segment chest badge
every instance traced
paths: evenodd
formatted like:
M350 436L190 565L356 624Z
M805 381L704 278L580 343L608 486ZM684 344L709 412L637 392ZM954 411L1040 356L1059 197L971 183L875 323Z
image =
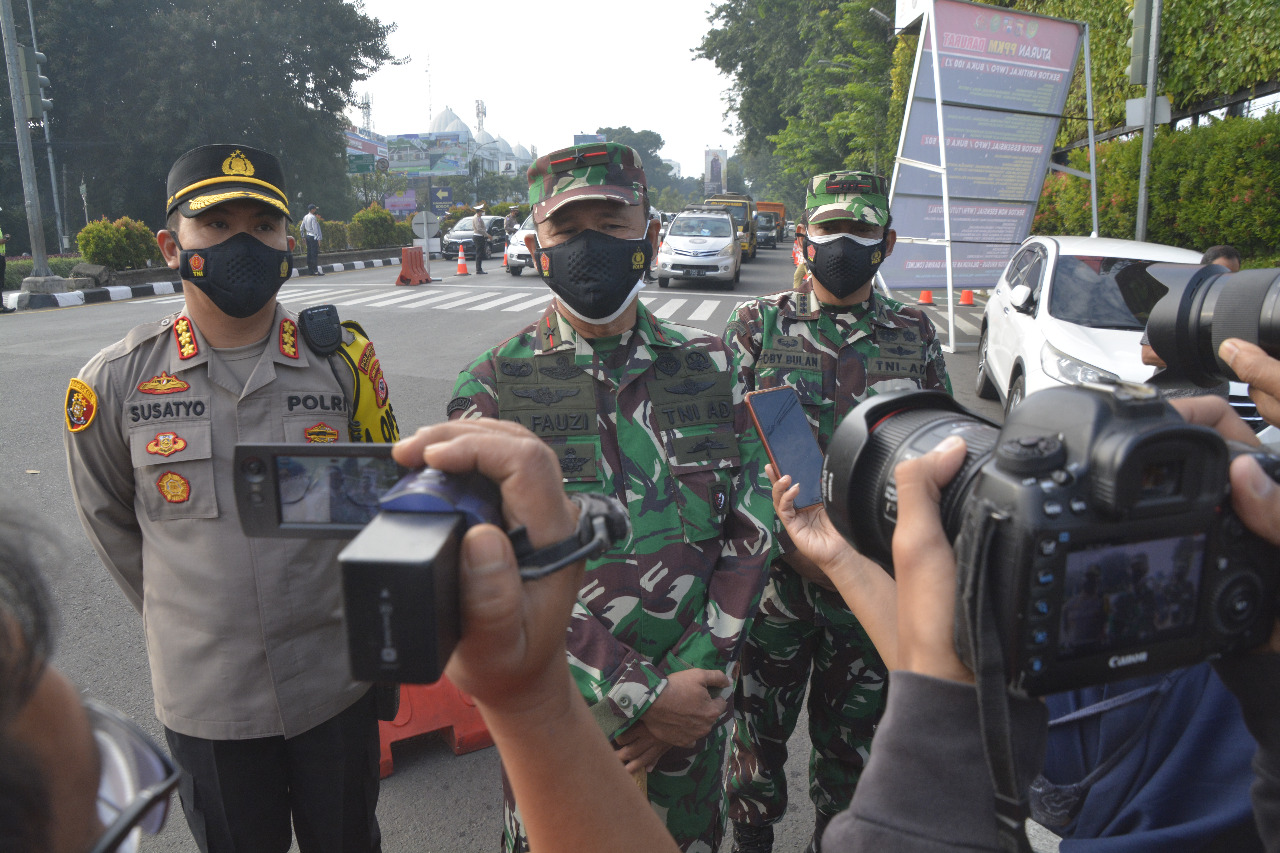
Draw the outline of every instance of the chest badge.
M180 360L187 360L198 354L198 345L194 336L194 329L189 319L184 316L178 318L173 327Z
M695 349L687 355L685 360L686 364L691 371L702 372L711 369L713 366L711 359L704 353Z
M576 451L571 448L566 451L564 455L560 460L560 464L563 474L572 476L578 474L581 469L590 461L589 457L578 457Z
M579 393L579 389L573 389L542 387L513 389L513 393L517 396L528 399L540 404L550 406L558 403L567 397L575 396Z
M85 430L91 423L96 413L98 406L96 395L91 386L76 378L72 378L67 389L65 404L65 413L67 425L70 432L75 433Z
M190 484L188 480L175 472L169 471L161 475L156 483L157 488L164 500L171 503L184 503L190 498Z
M168 457L186 448L188 443L175 432L160 432L146 446L146 451L150 454Z
M138 384L137 390L142 393L157 395L174 393L189 390L190 384L163 371L161 373Z
M320 422L308 428L304 429L304 438L309 443L334 443L338 441L339 434L336 429L323 422Z

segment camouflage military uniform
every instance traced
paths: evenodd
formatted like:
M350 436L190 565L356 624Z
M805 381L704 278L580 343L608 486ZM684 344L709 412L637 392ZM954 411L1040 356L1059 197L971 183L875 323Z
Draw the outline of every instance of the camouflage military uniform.
M552 302L539 322L483 355L460 375L448 410L449 418L488 416L518 421L545 439L559 455L567 489L605 491L629 506L634 535L605 556L589 562L567 637L572 674L605 733L614 738L642 717L667 684L666 673L692 668L721 670L733 678L740 649L763 587L771 537L754 515L772 519L768 494L758 491L760 472L741 475L739 440L746 425L723 342L699 330L659 322L638 302L637 324L612 346L580 338ZM648 796L683 850L717 852L723 832L723 771L729 713L693 749L670 748L647 778ZM506 850L528 847L508 794L503 843Z
M786 743L796 723L810 673L810 796L821 814L831 816L847 807L865 761L875 727L884 709L886 670L867 636L838 593L807 581L780 559L774 562L760 609L743 652L743 671L735 700L735 732L728 782L730 820L759 826L780 820L786 808ZM724 332L744 392L789 384L796 388L824 452L837 425L857 403L877 393L914 387L952 391L933 326L921 312L872 292L870 303L842 309L821 309L807 275L799 291L782 292L738 305ZM783 533L779 544L789 549Z

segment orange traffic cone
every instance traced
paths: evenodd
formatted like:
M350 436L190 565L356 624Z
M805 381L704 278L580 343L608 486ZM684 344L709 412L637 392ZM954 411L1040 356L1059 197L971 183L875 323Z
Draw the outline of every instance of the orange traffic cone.
M502 262L502 266L507 268L508 264L508 257L507 252L504 248L504 252Z
M933 299L931 290L922 290L918 299L918 304L923 305L933 305L935 304Z
M974 306L974 292L970 289L964 289L962 292L961 297L958 304L962 306Z
M458 249L457 268L456 275L461 276L466 276L470 274L467 265L463 246L459 245Z

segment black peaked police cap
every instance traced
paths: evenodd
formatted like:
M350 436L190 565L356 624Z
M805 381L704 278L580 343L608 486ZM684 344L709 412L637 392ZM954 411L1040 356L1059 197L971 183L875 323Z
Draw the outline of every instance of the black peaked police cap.
M217 144L199 147L185 153L174 163L168 175L166 217L178 208L189 219L218 204L235 199L250 199L260 201L276 209L291 219L288 201L284 188L283 171L279 160L270 153L246 146Z

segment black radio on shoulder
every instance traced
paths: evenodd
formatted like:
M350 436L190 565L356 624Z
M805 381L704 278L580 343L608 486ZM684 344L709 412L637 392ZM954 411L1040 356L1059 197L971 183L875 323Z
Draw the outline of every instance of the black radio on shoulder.
M1231 506L1228 467L1235 455L1252 454L1272 477L1280 481L1280 457L1224 439L1214 430L1186 423L1151 387L1123 384L1054 388L1033 394L1011 412L1002 428L966 411L944 393L924 391L879 395L857 407L835 432L823 473L824 497L833 523L858 550L891 570L891 541L897 518L895 464L926 453L951 434L967 441L967 460L941 495L942 523L956 551L958 567L956 642L960 658L976 672L975 660L989 660L993 645L1002 653L1010 690L1021 695L1042 695L1166 670L1248 649L1267 641L1276 614L1280 551L1244 528Z

